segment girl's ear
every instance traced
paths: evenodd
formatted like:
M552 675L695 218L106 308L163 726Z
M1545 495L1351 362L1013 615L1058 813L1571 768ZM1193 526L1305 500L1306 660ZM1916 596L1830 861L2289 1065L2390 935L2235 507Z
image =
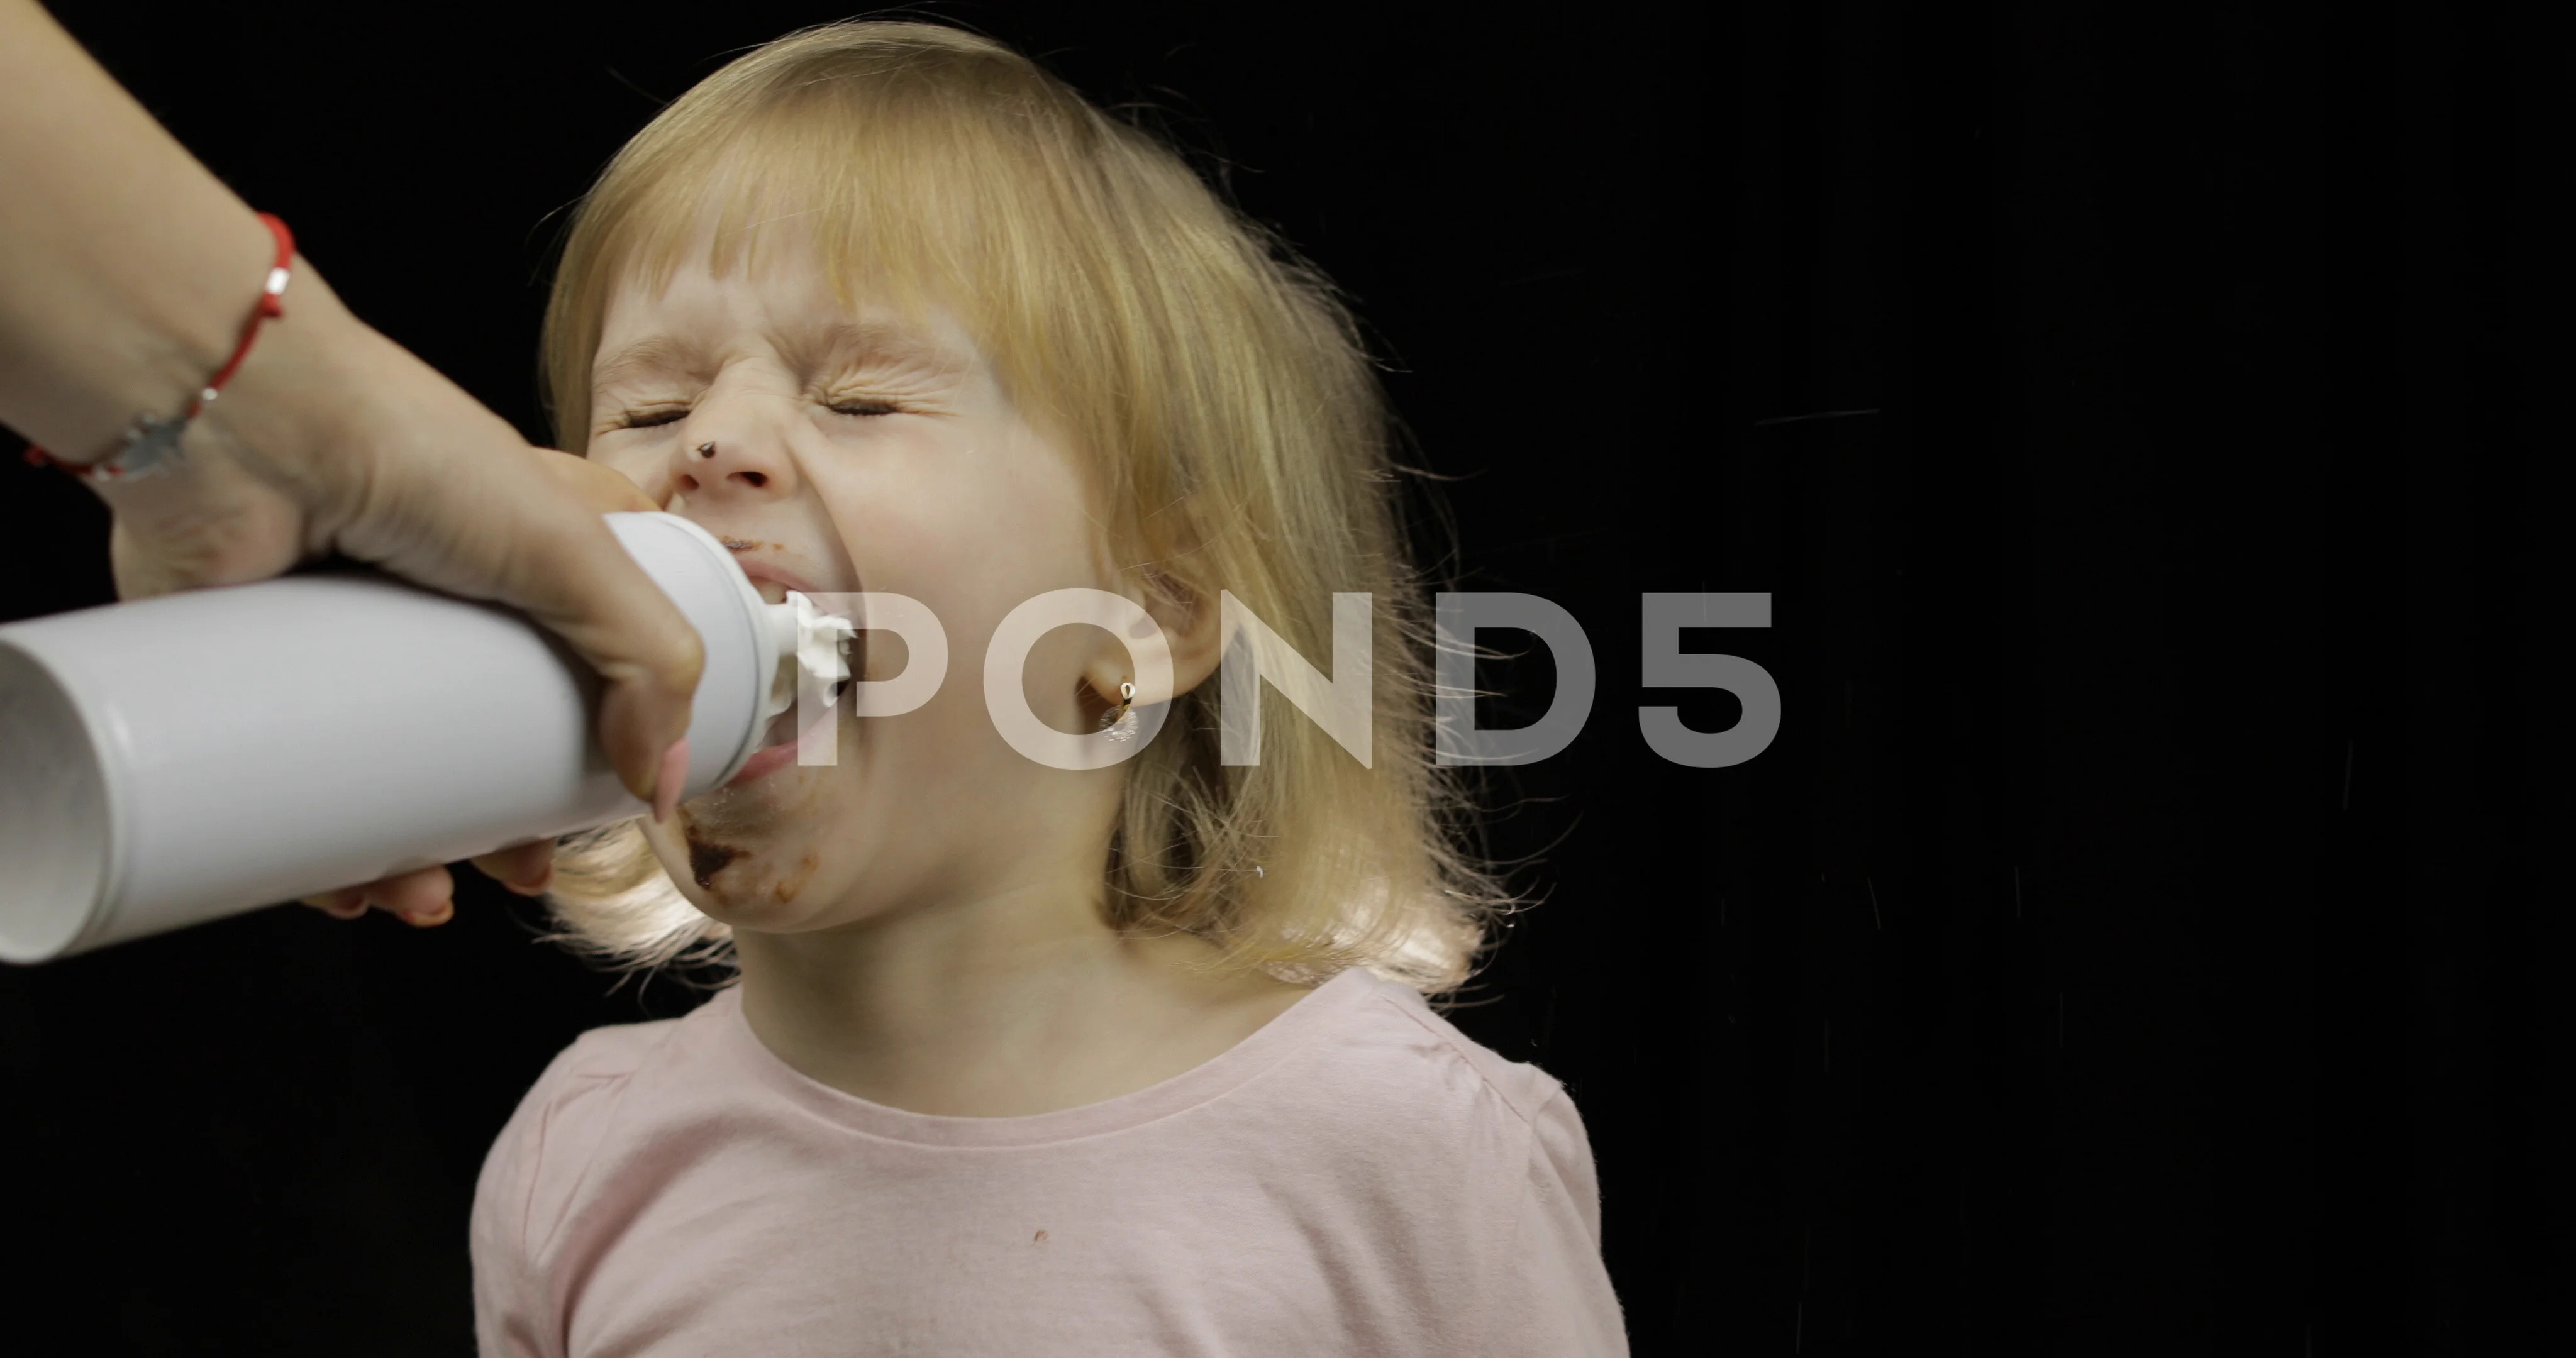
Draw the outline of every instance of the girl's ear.
M1148 609L1163 629L1171 649L1175 697L1192 691L1214 674L1223 655L1220 608L1214 590L1201 591L1192 584L1158 572L1150 572Z
M1174 697L1190 692L1214 675L1222 655L1221 611L1214 593L1158 568L1146 567L1138 573L1137 600L1161 630L1170 655ZM1119 703L1121 681L1133 677L1133 665L1128 649L1119 642L1105 638L1085 678L1086 685L1111 708ZM1142 694L1138 701L1156 700Z

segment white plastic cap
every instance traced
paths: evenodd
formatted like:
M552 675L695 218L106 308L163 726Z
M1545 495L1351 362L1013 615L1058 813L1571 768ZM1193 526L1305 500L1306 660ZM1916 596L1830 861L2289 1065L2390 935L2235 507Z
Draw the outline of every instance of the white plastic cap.
M823 613L808 595L790 590L781 604L764 605L774 649L780 659L761 718L764 723L794 706L800 685L810 685L814 691L829 694L834 686L851 677L847 655L857 629L851 619ZM808 722L820 717L819 711L808 715Z

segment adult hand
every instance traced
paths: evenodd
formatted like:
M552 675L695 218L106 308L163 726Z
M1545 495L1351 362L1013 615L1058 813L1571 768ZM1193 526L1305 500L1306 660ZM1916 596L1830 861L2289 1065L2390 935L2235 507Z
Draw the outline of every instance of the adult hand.
M311 557L337 552L455 595L500 601L562 635L606 679L599 737L629 789L667 815L685 767L674 755L704 655L697 634L605 528L601 513L659 508L624 476L575 456L527 446L509 426L422 362L350 316L319 278L304 274L290 286L286 317L270 322L231 385L189 432L182 466L157 476L93 482L112 510L111 560L120 596L130 598L266 578ZM420 925L447 919L454 882L440 866L306 899L344 917L377 905ZM551 875L551 843L542 841L474 859L474 865L526 895L542 890Z
M115 515L111 562L125 598L259 579L333 551L450 593L511 605L560 635L604 677L600 741L627 788L666 816L685 769L684 733L703 655L697 635L600 522L602 510L653 507L612 473L526 445L504 421L350 313L309 265L297 260L283 303L226 389L186 432L178 470L97 485ZM275 248L250 210L162 129L33 0L0 0L0 219L0 421L74 463L105 458L134 414L175 411L232 353ZM354 888L400 910L446 901L444 868ZM543 845L478 860L522 887L542 875Z
M385 910L420 929L443 924L456 912L456 880L442 865L303 898L305 905L347 921L372 910ZM597 463L544 448L523 448L523 454L566 492L601 513L660 508L631 481ZM554 879L554 840L537 840L474 858L474 867L525 898L541 893ZM126 573L124 521L118 521L118 590L124 590ZM137 544L137 551L149 551L147 544Z

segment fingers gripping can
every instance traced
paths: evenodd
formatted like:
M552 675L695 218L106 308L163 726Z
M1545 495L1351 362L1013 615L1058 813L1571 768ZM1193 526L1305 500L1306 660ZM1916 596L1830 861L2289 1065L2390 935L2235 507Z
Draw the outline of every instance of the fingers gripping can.
M649 810L622 786L595 738L600 682L590 666L550 633L510 609L444 596L372 571L332 571L171 595L0 626L0 960L37 962L635 816ZM696 524L669 514L610 514L610 529L702 637L707 660L693 706L685 797L719 786L748 759L797 686L780 671L803 651L790 607L766 605L723 545Z

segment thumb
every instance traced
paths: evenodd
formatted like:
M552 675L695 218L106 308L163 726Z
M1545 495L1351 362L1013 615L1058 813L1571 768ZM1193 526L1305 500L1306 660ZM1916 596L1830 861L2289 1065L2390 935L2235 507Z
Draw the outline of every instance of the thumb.
M567 453L535 449L508 437L484 445L473 454L451 454L443 468L400 458L381 468L364 506L340 533L343 549L427 585L514 608L555 633L591 664L605 682L598 725L601 744L626 789L648 803L677 794L656 787L667 753L686 733L705 654L698 633L607 528L601 514L618 510L655 510L656 506L620 474ZM459 474L467 456L473 472Z
M555 450L531 448L527 451L536 466L569 493L599 513L626 512L658 512L662 507L626 476L588 458Z
M622 475L568 454L537 450L531 455L541 483L553 487L554 495L527 505L533 521L516 541L510 568L497 572L497 597L555 632L591 663L604 680L599 737L623 784L641 800L666 806L679 790L658 788L669 749L686 735L705 656L700 636L609 530L603 513L659 509Z
M618 645L623 620L613 617L593 619L605 632L599 641L586 644L575 635L586 631L578 598L568 601L574 612L550 620L533 605L526 610L553 628L596 666L608 683L601 714L601 739L627 788L641 799L660 806L678 792L657 787L671 744L687 732L693 694L703 663L703 644L683 618L675 626L648 618L632 620L652 626L654 637L678 637L685 645L637 653ZM549 449L528 449L531 462L572 500L589 508L599 537L607 538L616 559L606 565L611 577L643 574L596 516L616 512L657 512L661 507L624 475L580 456ZM677 611L648 579L644 585L662 611L677 618Z

